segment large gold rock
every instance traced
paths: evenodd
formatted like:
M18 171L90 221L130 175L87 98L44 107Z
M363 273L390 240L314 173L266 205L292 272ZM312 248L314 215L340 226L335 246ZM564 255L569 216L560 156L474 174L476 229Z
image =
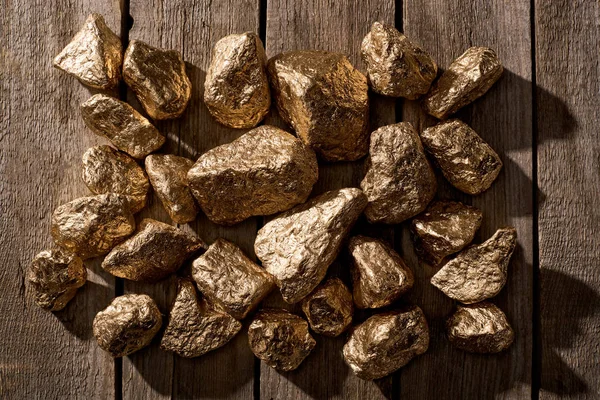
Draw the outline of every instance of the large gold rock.
M103 16L95 13L89 16L81 29L72 40L55 58L53 62L54 66L75 77L82 83L88 86L99 89L110 89L117 86L120 81L123 52L121 39L107 27Z
M452 63L435 84L424 100L424 105L426 112L439 119L445 119L459 110L459 109L485 94L501 76L503 72L503 68L494 50L486 47L471 47L455 60Z
M272 214L289 209L295 205L306 201L318 176L318 166L314 152L291 134L272 126L261 126L245 134L233 142L212 149L202 155L188 172L188 179L191 190L208 218L215 223L232 225L252 216Z
M132 107L126 103L112 97L102 94L96 94L81 105L81 114L86 125L96 134L108 138L114 146L135 158L140 159L161 147L166 140L150 122Z
M345 55L323 51L312 50L308 51L296 51L280 54L270 59L268 65L269 79L280 115L289 124L293 127L298 137L305 143L309 145L324 159L330 161L350 161L359 159L367 153L368 143L367 123L369 114L368 101L368 87L366 77L353 67Z
M123 65L123 76L126 83L131 88L149 116L156 120L170 119L179 117L184 111L191 96L191 83L186 73L185 64L180 53L175 50L165 50L153 47L139 40L131 40L126 50Z
M206 244L199 238L173 226L151 219L144 219L139 225L135 234L124 242L114 248L105 258L102 263L102 268L115 276L135 281L155 282L165 278L179 269L183 262L200 249L206 248Z
M110 193L89 197L82 197L60 206L53 212L51 232L55 243L59 246L76 254L83 259L95 257L106 254L115 246L123 241L135 231L135 220L131 211L128 198L123 195Z
M409 363L415 356L425 353L429 345L429 331L427 322L421 308L414 306L402 311L388 312L374 315L358 326L353 330L348 341L343 348L343 356L345 361L359 378L367 380L378 379L388 375Z
M312 330L316 333L332 337L338 336L348 328L352 322L354 308L353 306L352 295L348 289L339 278L331 278L316 288L313 292L303 299L302 304L302 309L309 323Z
M431 85L437 74L437 66L431 56L420 47L412 43L408 38L393 27L379 22L374 22L370 31L363 40L361 47L362 58L367 67L367 75L371 88L377 93L388 96L397 97L402 97L413 100L428 92Z
M308 331L308 323L300 317L281 309L265 309L258 312L248 329L249 344L253 353L271 367L280 371L290 371L296 369L310 353L317 343Z
M254 32L247 32L242 34L233 34L220 39L213 48L211 63L207 73L204 85L204 101L209 111L218 122L232 128L253 128L263 119L270 109L271 99L266 70L267 58L260 38Z
M448 338L452 344L458 348L469 352L478 353L497 353L507 349L513 343L514 337L514 332L508 321L503 311L493 304L488 302L482 302L470 305L458 305L456 312L449 318L446 325Z
M517 234L514 227L499 228L494 235L482 244L470 246L458 254L456 258L451 260L431 278L431 283L451 298L466 304L472 304L496 296L505 285L507 278L507 270L509 262L517 242Z
M176 298L169 315L169 321L161 341L160 348L167 351L172 351L183 357L199 357L226 344L240 331L242 324L231 316L214 308L203 298L199 303L194 284L188 280L180 280Z
M200 291L212 302L237 319L243 319L251 311L270 293L274 286L273 279L266 271L247 257L239 247L224 239L218 239L208 249L205 253L193 262L192 275Z
M261 228L258 232L255 243L255 252L265 269L274 276L283 298L287 303L295 303L301 300L319 284L326 274L328 268L338 255L344 239L367 204L366 196L358 188L347 188L327 192L276 217Z
M435 195L437 188L436 176L426 156L418 134L410 123L405 122L381 127L372 133L369 155L366 166L366 174L360 185L369 201L365 211L366 218L372 223L398 224L422 212Z
M187 177L188 172L193 165L193 161L186 158L169 154L165 155L150 155L145 158L145 168L155 193L156 193L170 217L175 223L184 224L192 221L197 217L198 209L189 187Z

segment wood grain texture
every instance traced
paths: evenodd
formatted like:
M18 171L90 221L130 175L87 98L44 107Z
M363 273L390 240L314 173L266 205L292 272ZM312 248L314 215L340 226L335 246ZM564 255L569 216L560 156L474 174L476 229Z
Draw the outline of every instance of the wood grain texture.
M600 191L600 145L598 139L598 111L600 103L600 86L598 80L600 68L600 7L598 2L581 0L575 1L536 1L535 17L536 47L536 74L538 87L536 91L538 138L538 168L539 186L545 197L539 208L542 367L540 399L569 398L598 398L600 394L599 368L600 348L598 337L600 330L600 271L597 266L600 253L600 212L597 206L597 198Z

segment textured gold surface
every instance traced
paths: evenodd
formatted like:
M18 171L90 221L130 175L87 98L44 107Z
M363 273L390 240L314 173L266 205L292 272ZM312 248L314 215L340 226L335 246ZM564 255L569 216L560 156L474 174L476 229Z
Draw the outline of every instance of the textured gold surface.
M250 347L253 353L271 367L280 371L290 371L296 369L310 353L317 343L308 331L308 323L300 317L280 309L264 309L257 314L249 327L248 334Z
M254 32L247 32L242 34L233 34L220 39L215 45L212 51L211 63L207 73L204 85L204 101L210 113L219 123L234 128L253 128L263 119L270 109L271 101L269 85L266 73L266 64L267 60L262 42Z
M392 303L412 288L414 281L413 273L394 249L381 240L359 235L351 238L348 245L350 255L352 259L353 297L357 308L377 308L386 306Z
M174 50L164 50L153 47L139 40L131 40L125 53L123 65L123 76L126 83L131 88L149 116L153 119L158 120L177 118L184 112L191 96L191 83L186 73L185 64L180 53Z
M142 294L128 294L115 298L108 307L97 314L93 322L93 333L100 347L115 357L123 357L139 350L149 344L162 326L162 316L155 302L149 296Z
M415 250L422 260L434 266L439 265L446 257L459 251L471 243L482 222L483 215L480 209L454 201L433 201L426 210L411 221L411 235L415 246Z
M123 52L121 39L108 28L102 15L96 14L91 14L86 21L81 29L72 40L55 58L53 62L54 66L75 77L85 85L99 89L110 89L116 87L120 81Z
M178 284L178 293L169 315L169 322L161 340L160 348L167 351L172 351L183 357L198 357L227 344L240 330L243 325L228 314L215 309L204 299L198 301L196 290L192 282L188 280L180 280Z
M470 195L478 195L490 187L501 171L503 164L499 156L476 132L463 122L457 119L452 119L438 124L423 131L421 137L427 152L431 154L447 180L458 189Z
M404 122L382 127L372 133L369 155L366 165L366 174L360 185L370 202L365 209L365 214L369 222L376 223L397 224L422 212L435 195L437 188L436 176L426 156L418 134L410 123Z
M175 223L184 224L193 221L196 217L198 212L198 208L189 188L187 174L194 162L186 158L169 154L165 155L156 155L150 155L145 158L145 168L155 193L156 193L170 217Z
M86 283L87 276L87 272L81 259L74 254L62 249L54 249L50 250L45 250L36 255L32 261L27 272L27 280L33 292L33 296L37 305L46 310L53 311L58 311L64 308L67 304L75 295L78 289Z
M274 276L283 298L287 303L296 303L310 293L323 279L330 264L334 261L338 254L344 239L367 204L366 196L358 188L347 188L327 192L276 217L261 228L258 232L255 243L255 253L262 262L263 267Z
M338 336L348 328L352 322L354 309L353 304L352 295L348 289L339 278L330 278L324 283L317 287L313 292L303 299L302 304L302 309L309 323L312 330L316 333L332 337Z
M208 218L213 222L229 225L240 222L251 216L272 214L289 209L295 205L306 201L318 176L318 167L316 157L313 151L292 135L276 127L265 125L254 129L232 142L212 149L202 155L188 173L188 179L191 190Z
M81 105L81 114L86 125L96 134L108 138L114 146L135 158L140 159L161 147L165 143L165 138L159 132L147 119L126 103L104 94L96 94Z
M423 102L426 111L437 118L444 119L466 105L485 94L503 73L503 68L494 50L484 47L471 47L455 60L435 83Z
M352 161L364 156L368 149L368 138L367 125L369 113L368 98L368 89L366 77L352 66L344 54L312 50L310 51L297 51L280 54L270 59L268 65L269 79L278 110L283 119L293 127L298 137L313 148L319 156L328 161Z
M130 157L106 145L91 147L86 151L82 157L83 170L82 171L82 177L84 182L91 192L95 194L115 193L122 194L129 196L130 205L131 211L135 213L140 211L145 206L150 184L144 170Z
M112 193L79 198L60 206L53 212L51 231L55 244L76 254L83 259L95 257L106 254L116 245L120 243L133 233L135 229L135 220L131 212L127 196Z
M482 244L469 246L450 261L432 277L431 283L451 298L466 304L472 304L496 296L505 285L507 278L507 270L509 262L517 242L517 234L514 227L499 228L494 235Z
M200 291L212 302L237 319L242 319L259 304L274 287L273 279L266 271L251 260L235 244L223 239L217 239L202 256L198 257L193 263L192 272L193 277L197 284Z
M493 304L488 302L482 302L470 305L458 305L456 312L449 318L446 325L448 338L452 344L458 348L469 352L478 353L497 353L509 348L514 339L514 332L508 321L503 311Z
M199 238L171 225L147 218L140 223L135 234L124 242L114 248L105 258L102 263L102 268L115 276L135 281L154 282L165 278L179 269L183 262L197 251L207 247L205 243Z
M362 58L367 67L367 75L371 88L377 93L388 96L397 97L402 97L413 100L428 92L431 85L437 74L437 65L430 55L420 47L409 41L407 37L391 26L376 21L372 26L370 31L362 41L361 50Z
M348 341L343 348L343 356L345 361L359 378L369 380L381 378L388 375L409 363L415 356L425 353L429 345L429 331L427 322L421 308L414 306L405 310L389 312L374 315L358 326L353 330Z

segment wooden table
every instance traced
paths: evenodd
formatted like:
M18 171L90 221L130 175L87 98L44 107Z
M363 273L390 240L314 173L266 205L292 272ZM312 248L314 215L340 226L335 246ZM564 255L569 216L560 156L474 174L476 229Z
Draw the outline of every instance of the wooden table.
M599 233L600 144L598 140L600 5L594 0L355 0L129 0L5 0L1 6L0 107L0 398L15 399L95 398L102 399L211 398L252 399L353 398L453 399L595 397L600 396L600 300ZM174 277L154 286L116 280L100 269L98 260L87 263L91 280L64 311L53 314L42 311L29 299L24 277L30 260L37 252L50 246L49 223L51 212L57 205L88 193L80 178L80 157L87 148L102 141L84 126L77 107L91 95L86 88L51 66L51 61L93 11L103 13L109 26L127 42L130 37L183 52L194 88L191 103L182 119L157 125L169 139L165 150L192 158L217 145L229 142L244 132L218 126L200 99L212 45L224 35L246 31L259 32L270 56L292 49L323 49L347 53L354 64L364 70L359 54L360 42L374 20L392 23L426 48L443 68L470 46L485 45L496 49L507 72L486 96L458 114L500 153L506 167L490 191L473 198L460 194L441 181L440 197L453 198L478 206L484 211L484 222L476 241L486 240L500 225L515 225L520 242L510 267L508 284L494 302L505 310L516 331L516 341L508 352L495 356L470 355L452 348L444 337L443 320L451 311L454 303L427 282L435 270L417 262L405 227L366 226L363 221L356 228L391 241L416 273L416 284L407 301L422 306L432 326L430 350L390 377L372 383L358 380L343 363L340 353L345 338L329 339L319 336L317 348L296 372L278 373L252 357L245 332L223 348L202 358L187 360L159 350L156 340L149 348L117 361L98 348L91 334L91 320L115 295L133 292L150 293L166 315L174 294ZM420 129L431 124L416 102L372 98L372 128L398 121L410 121ZM210 242L223 235L251 254L255 232L263 221L254 218L232 228L217 227L203 216L188 227ZM362 174L361 164L323 165L315 194L333 188L358 185ZM155 197L141 216L170 221ZM348 278L348 260L343 255L330 273ZM118 95L135 104L134 96L123 88ZM270 305L282 304L276 293L265 302ZM284 126L274 114L266 122Z

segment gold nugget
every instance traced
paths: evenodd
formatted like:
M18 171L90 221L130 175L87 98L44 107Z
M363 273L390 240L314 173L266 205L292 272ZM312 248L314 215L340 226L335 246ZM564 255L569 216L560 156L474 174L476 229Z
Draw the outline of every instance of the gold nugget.
M319 286L309 295L302 300L302 309L309 323L312 330L316 333L332 337L338 336L348 328L352 321L354 309L352 299L352 295L348 289L339 278L332 278Z

